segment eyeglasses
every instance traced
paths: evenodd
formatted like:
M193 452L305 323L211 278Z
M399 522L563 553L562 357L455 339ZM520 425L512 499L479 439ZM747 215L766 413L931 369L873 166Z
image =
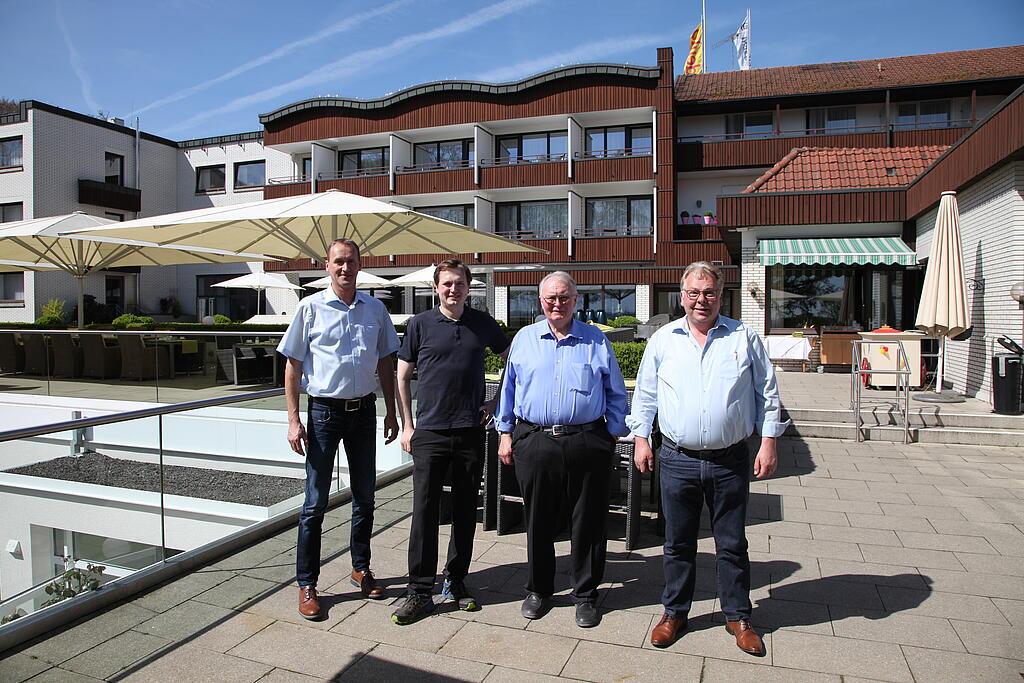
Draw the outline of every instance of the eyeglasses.
M707 301L713 301L719 298L719 291L712 289L710 290L683 290L683 293L688 300L695 301L702 295L704 296Z
M576 298L576 295L571 295L567 296L549 296L541 297L542 300L549 305L553 305L558 304L564 305Z

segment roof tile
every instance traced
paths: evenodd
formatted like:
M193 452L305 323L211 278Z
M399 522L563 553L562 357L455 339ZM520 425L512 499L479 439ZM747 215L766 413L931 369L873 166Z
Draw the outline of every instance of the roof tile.
M773 167L745 189L744 193L796 192L829 189L846 189L900 187L908 184L928 167L948 147L938 145L890 148L794 148Z

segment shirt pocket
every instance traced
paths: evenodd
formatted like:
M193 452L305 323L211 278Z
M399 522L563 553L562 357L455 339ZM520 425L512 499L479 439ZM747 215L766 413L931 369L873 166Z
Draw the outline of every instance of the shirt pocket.
M570 382L570 389L581 394L590 394L595 384L594 371L589 364L579 363L572 363L570 366L570 373L568 378Z

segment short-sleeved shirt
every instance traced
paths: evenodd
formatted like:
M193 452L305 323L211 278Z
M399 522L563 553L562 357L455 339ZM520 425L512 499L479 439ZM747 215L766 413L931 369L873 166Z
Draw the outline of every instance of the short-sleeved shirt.
M322 398L353 399L362 397L376 390L378 384L376 373L378 359L396 352L400 345L394 326L383 303L363 292L357 292L352 304L347 304L336 295L332 287L300 301L292 321L276 350L283 355L303 362L301 387L311 396Z
M480 424L479 410L485 396L484 373L484 348L500 354L510 345L507 336L493 318L486 313L466 307L459 320L451 320L436 307L410 318L399 356L401 360L416 364L418 375L416 421L417 428L438 430L472 427Z

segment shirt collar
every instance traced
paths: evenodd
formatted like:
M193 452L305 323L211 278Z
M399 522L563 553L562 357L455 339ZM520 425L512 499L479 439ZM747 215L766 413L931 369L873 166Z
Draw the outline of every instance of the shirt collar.
M450 318L440 311L440 306L434 306L431 310L431 315L434 320L440 322L448 321L451 322L457 322L464 321L470 313L471 308L468 306L464 306L462 316L457 320Z
M708 332L709 336L715 330L720 329L724 329L727 333L735 330L738 321L719 314L715 324ZM688 318L685 314L679 321L674 332L677 332L688 335L692 335L689 326Z
M584 323L578 320L574 319L566 335L568 337L583 338L585 331ZM555 338L547 319L545 319L536 323L540 338L548 337Z

